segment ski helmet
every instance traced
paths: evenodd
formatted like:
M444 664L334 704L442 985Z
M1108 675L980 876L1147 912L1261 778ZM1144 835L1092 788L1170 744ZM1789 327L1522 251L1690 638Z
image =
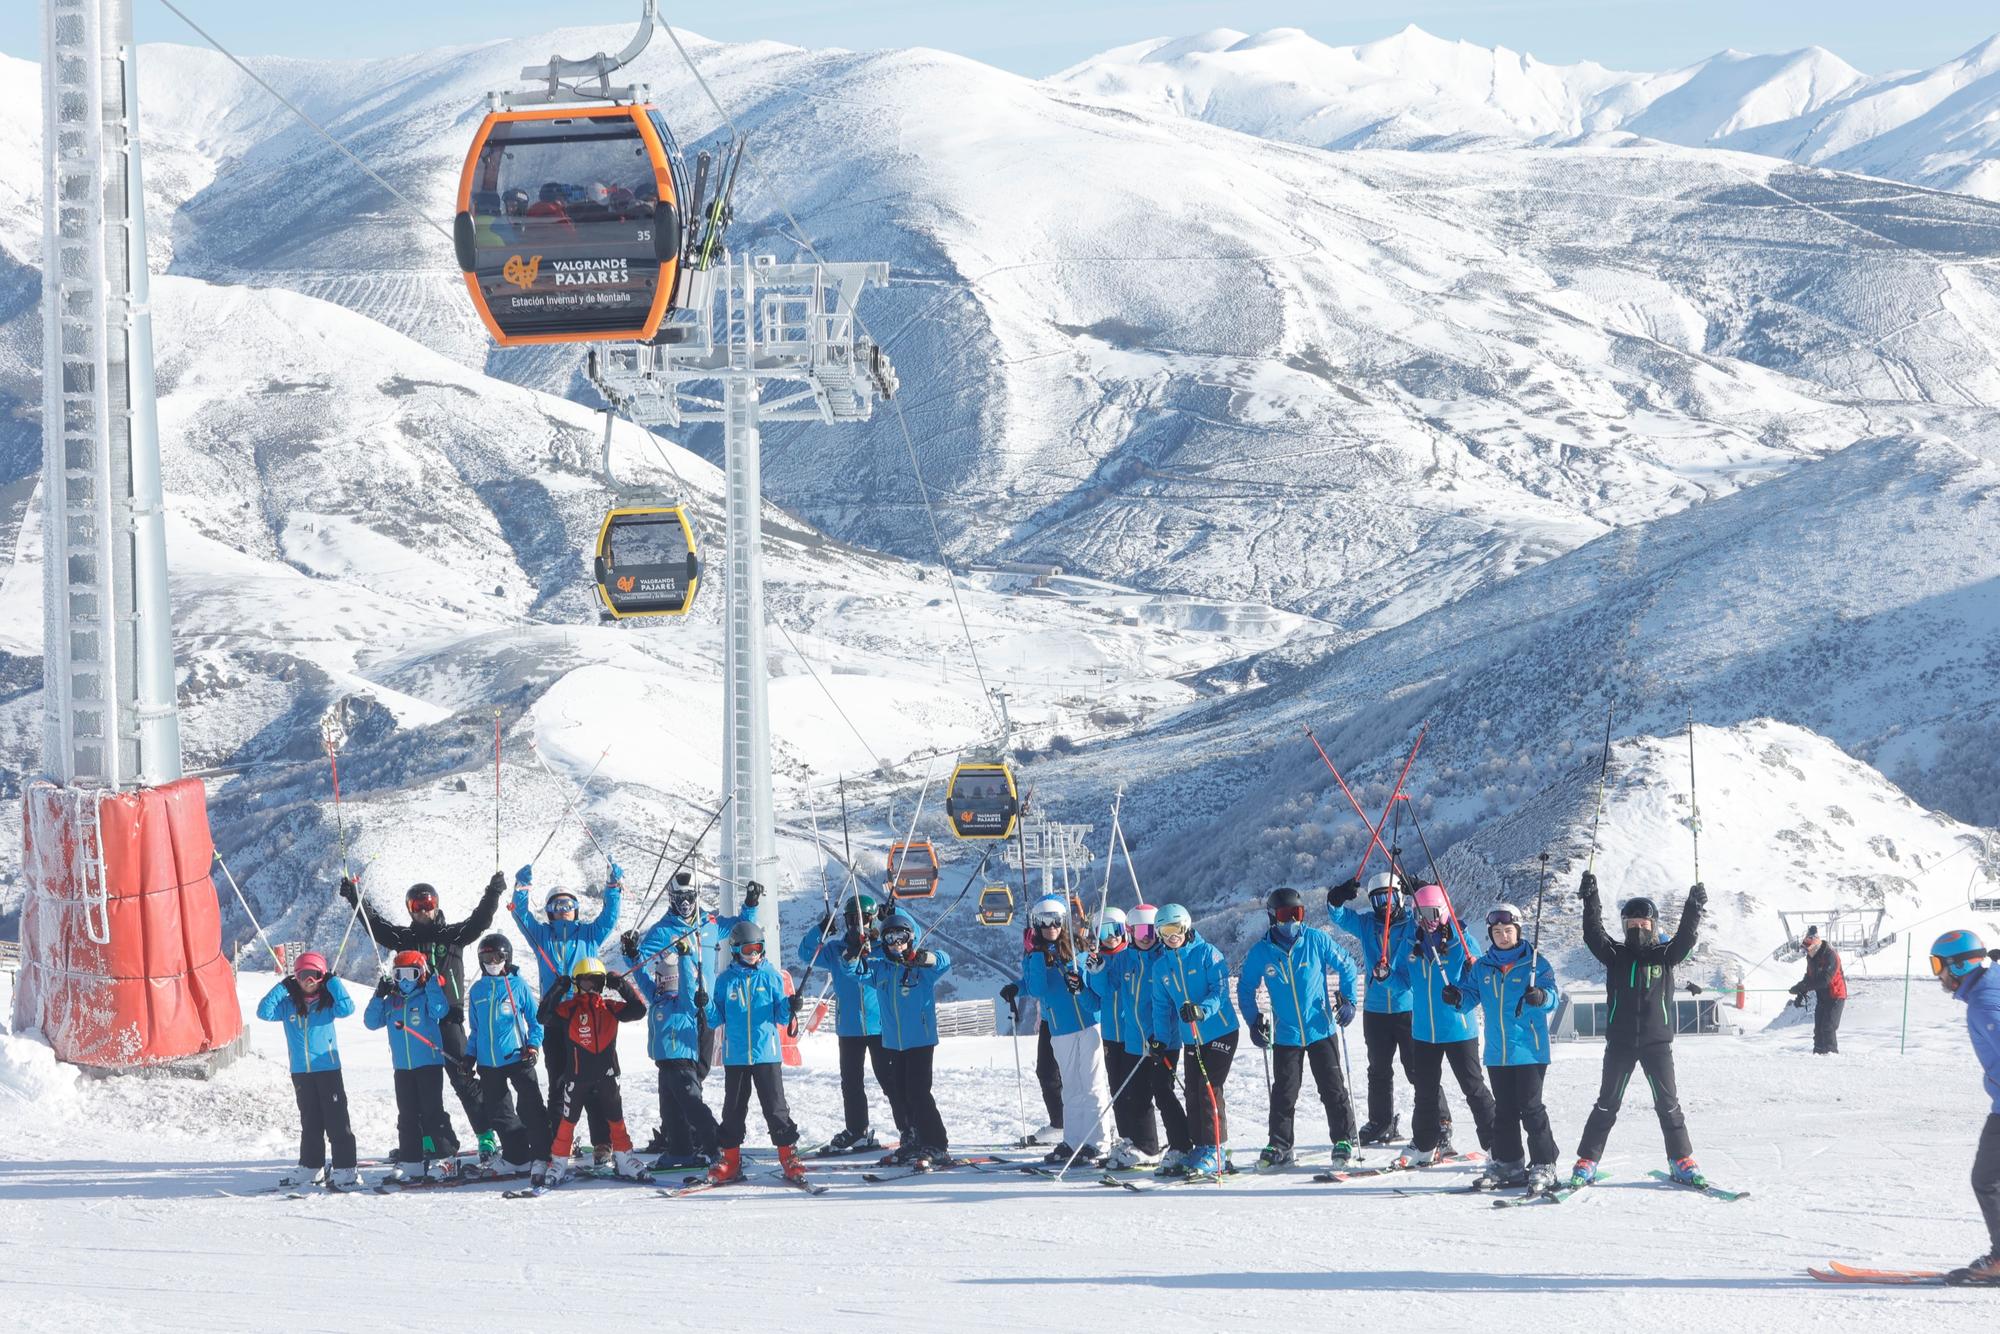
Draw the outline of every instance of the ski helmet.
M1062 927L1068 919L1068 908L1061 898L1050 896L1037 901L1030 910L1029 921L1031 928Z
M1449 901L1441 885L1429 884L1417 888L1414 900L1414 908L1419 924L1427 928L1441 927L1449 914Z
M1127 922L1130 939L1134 945L1143 948L1149 947L1155 938L1155 926L1158 909L1153 905L1143 903L1136 906L1127 916Z
M1271 890L1267 897L1266 904L1267 920L1274 924L1281 921L1303 921L1305 914L1303 897L1296 888L1282 887Z
M863 924L874 921L879 908L878 901L871 895L863 893L849 897L844 906L844 917L851 926L858 921Z
M1656 920L1658 915L1654 901L1648 897L1641 896L1628 900L1621 910L1622 920Z
M1128 930L1127 916L1123 911L1114 907L1107 907L1098 914L1094 930L1100 953L1114 953L1123 949L1127 942Z
M406 907L412 912L437 910L439 903L438 894L434 887L427 883L418 882L410 886L406 893Z
M1384 870L1373 874L1368 879L1364 888L1371 897L1381 891L1396 888L1396 879L1393 872L1389 870Z
M578 911L578 900L575 894L566 890L552 890L545 899L545 915L552 917L559 912L566 912L574 916Z
M607 970L601 961L594 957L587 957L577 961L571 970L571 977L577 988L585 990L602 990L606 984L608 976Z
M1403 892L1395 874L1391 869L1376 873L1369 878L1367 890L1372 909L1378 913L1387 913L1392 920L1401 916L1403 909Z
M892 910L881 918L879 925L879 934L884 950L892 956L899 956L913 947L916 930L915 920L899 910Z
M1487 914L1487 923L1490 940L1492 928L1499 925L1511 924L1519 928L1524 925L1526 918L1521 909L1516 905L1504 902L1494 906Z
M1942 978L1948 974L1954 978L1964 978L1989 966L1990 958L1980 937L1968 930L1958 929L1949 931L1937 938L1930 949L1930 962L1934 975Z
M668 907L673 914L684 919L692 916L698 904L698 893L692 885L692 877L690 873L683 871L677 873L667 892Z
M497 931L483 936L478 944L476 953L482 965L491 957L496 958L503 967L513 964L511 942L507 936Z
M295 961L293 970L294 976L303 976L309 974L317 974L322 979L330 972L325 955L315 951L308 951L299 955Z
M1167 904L1158 909L1155 927L1163 944L1170 948L1177 948L1193 934L1192 916L1186 908L1178 904Z
M752 917L736 923L730 930L729 944L732 954L740 958L746 951L753 949L761 956L765 943L765 934L761 925Z
M428 971L427 960L421 951L412 949L397 952L392 958L392 968L398 969L413 967L423 971Z

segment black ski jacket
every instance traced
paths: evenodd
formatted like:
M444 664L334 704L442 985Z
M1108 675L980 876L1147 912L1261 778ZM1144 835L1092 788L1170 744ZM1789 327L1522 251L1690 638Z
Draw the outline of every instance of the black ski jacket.
M1686 959L1696 942L1703 910L1692 900L1684 908L1674 937L1637 947L1609 937L1602 924L1599 897L1594 891L1584 898L1584 937L1587 948L1606 967L1608 996L1607 1039L1610 1044L1630 1047L1671 1042L1674 1036L1675 967Z
M387 951L416 950L424 954L431 972L444 980L444 988L452 1007L444 1022L456 1024L464 1023L465 990L462 951L490 929L506 884L497 872L487 884L478 905L469 916L456 924L445 920L399 924L386 921L364 900L361 905L375 942Z

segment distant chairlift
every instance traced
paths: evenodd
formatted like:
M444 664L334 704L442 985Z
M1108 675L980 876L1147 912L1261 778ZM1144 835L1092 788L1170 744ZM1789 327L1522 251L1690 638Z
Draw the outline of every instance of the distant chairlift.
M933 844L927 840L892 843L889 853L886 887L891 897L898 900L931 898L936 894L940 878L940 864Z
M963 761L955 767L950 780L945 806L952 834L961 840L980 841L1002 840L1012 837L1021 806L1015 780L1005 760L983 761Z

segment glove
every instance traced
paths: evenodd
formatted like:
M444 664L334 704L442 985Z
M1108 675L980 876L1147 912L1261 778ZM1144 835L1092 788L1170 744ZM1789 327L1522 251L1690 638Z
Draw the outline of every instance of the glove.
M394 995L396 990L394 980L390 977L385 975L379 979L374 992L375 996L386 999Z
M1686 900L1687 906L1698 909L1705 909L1708 899L1708 891L1703 883L1697 882L1690 890Z
M696 950L695 935L691 932L683 932L675 938L674 949L677 954L687 956L694 954Z
M1390 969L1386 959L1376 962L1370 973L1375 981L1386 981L1390 973Z
M1201 1008L1192 1001L1184 1001L1179 1010L1179 1016L1184 1022L1195 1023L1201 1018Z
M1352 999L1343 995L1337 1002L1337 1025L1343 1028L1350 1025L1354 1018L1357 1009Z
M302 1014L306 1007L306 1000L302 987L294 977L287 976L282 982L282 986Z
M1327 901L1329 908L1336 908L1355 898L1359 891L1359 882L1357 878L1351 877L1327 890Z
M1259 1016L1252 1024L1250 1028L1250 1034L1253 1044L1260 1049L1270 1046L1272 1033L1269 1017Z
M742 900L744 908L753 910L759 906L764 892L763 886L759 882L751 881L746 884Z
M504 877L497 869L488 882L486 888L486 893L496 895L504 891L505 887Z
M1807 996L1802 992L1797 994L1793 1003L1796 1008L1806 1008L1807 1004Z
M478 1065L475 1056L468 1051L460 1057L456 1063L460 1071L464 1074L469 1076L477 1074Z
M1070 970L1064 970L1062 975L1065 986L1071 995L1080 994L1084 988L1084 980L1080 973Z
M788 998L789 1018L796 1020L800 1013L805 1002L805 996L795 993Z
M1692 995L1701 995L1704 989L1700 984L1693 982L1689 982L1685 984L1685 990Z
M1166 1058L1172 1050L1162 1039L1148 1039L1147 1048L1149 1055L1160 1058Z
M1531 986L1524 994L1525 1004L1539 1008L1547 1003L1548 996L1545 990L1537 986Z
M537 1047L530 1045L522 1048L520 1054L520 1061L525 1064L532 1064L538 1057L540 1051Z
M559 976L550 983L547 989L547 995L555 996L559 998L567 994L573 987L572 979L566 976Z
M620 947L625 958L636 962L639 956L640 937L636 929L628 929L620 935Z
M465 1015L462 1007L455 1005L446 1014L444 1021L447 1025L463 1025L465 1021Z
M607 881L607 888L622 887L624 880L623 868L614 862L610 864L609 873Z
M515 874L514 882L517 887L527 887L532 885L532 876L533 872L532 863L519 868Z
M1001 999L1011 1006L1015 1004L1019 994L1019 986L1014 983L1008 983L1001 988L999 994Z
M1106 963L1101 955L1093 953L1084 956L1081 966L1087 972L1094 974L1101 973Z
M1580 896L1586 901L1597 897L1599 893L1598 881L1593 872L1588 870L1581 876L1580 887Z
M358 887L355 881L349 876L343 875L339 881L338 890L339 896L352 906L358 905Z
M934 952L927 950L921 950L916 953L912 960L913 967L926 968L934 967L937 961L937 957Z
M1447 1006L1454 1008L1462 1007L1463 994L1457 986L1449 983L1441 988L1440 997Z
M698 988L694 995L694 1002L697 1009L706 1011L711 999L705 989Z

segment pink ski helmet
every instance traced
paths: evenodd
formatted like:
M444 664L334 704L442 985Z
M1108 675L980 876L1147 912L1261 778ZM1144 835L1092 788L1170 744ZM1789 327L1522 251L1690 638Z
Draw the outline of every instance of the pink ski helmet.
M1428 884L1418 887L1414 901L1416 915L1420 925L1428 927L1442 923L1449 915L1449 901L1441 885Z

